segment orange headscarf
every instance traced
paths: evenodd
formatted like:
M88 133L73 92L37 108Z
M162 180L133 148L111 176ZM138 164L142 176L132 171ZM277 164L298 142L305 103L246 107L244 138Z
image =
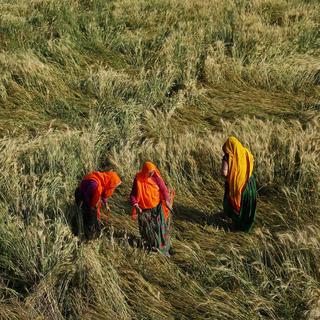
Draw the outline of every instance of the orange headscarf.
M116 187L121 183L121 179L119 177L117 173L110 171L112 172L105 172L106 174L106 190L105 195L106 197L110 197L113 193Z
M99 201L102 194L106 197L110 197L113 193L116 187L121 183L121 179L119 177L117 173L111 171L109 172L101 172L97 171L89 174L84 177L83 180L92 180L96 182L97 182L98 186L91 201L90 205L93 207L97 205L98 202L98 219L100 219L100 205Z
M154 180L149 176L150 171L154 171L157 175L161 177L161 175L157 167L151 162L148 161L143 164L141 171L136 175L137 191L137 198L138 204L141 209L150 209L156 207L161 201L164 212L165 218L168 219L169 211L163 199L158 186ZM132 216L135 217L136 213L135 209L133 207Z
M138 176L140 180L145 180L149 178L149 173L152 171L156 172L159 176L161 176L159 171L158 169L152 162L146 161L143 165L141 171L137 174L137 178Z
M251 175L252 175L254 158L250 151L241 144L237 138L230 136L227 140L223 146L223 151L228 157L228 173L227 177L228 189L228 198L231 204L236 211L240 212L242 193Z

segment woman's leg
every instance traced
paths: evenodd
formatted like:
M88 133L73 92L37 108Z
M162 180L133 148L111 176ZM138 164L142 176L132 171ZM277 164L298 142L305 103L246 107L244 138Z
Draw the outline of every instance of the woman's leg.
M96 204L93 200L96 196L98 186L97 182L90 180L83 180L80 185L80 189L83 195L82 211L83 217L83 225L84 233L87 239L91 239L99 235L101 230L101 226L99 221L97 217L97 209L93 206Z
M257 196L256 187L256 182L254 176L251 176L244 191L242 196L241 207L241 216L240 227L242 231L248 232L250 231L253 224L255 218L256 208L256 194Z
M158 206L150 210L145 210L140 214L138 215L139 227L140 234L143 241L148 250L156 249L160 250L163 254L168 254L170 247L170 238L169 225L165 218L161 203Z
M75 191L74 198L75 196L75 202L77 206L81 206L81 204L83 201L83 195L79 187L77 187Z
M101 231L101 226L97 218L97 216L96 209L85 205L82 207L83 223L84 234L86 238L86 239L90 240L99 236Z
M143 212L138 214L139 229L140 235L142 239L143 245L149 249L147 250L150 250L154 247L156 246L154 230L153 221L151 217L151 210L144 210Z
M230 231L235 231L239 230L239 222L240 218L238 213L235 212L233 208L229 202L225 191L223 202L223 206L224 214L232 220L232 224L229 225Z
M239 213L235 212L233 208L230 204L225 193L223 205L225 214L232 219L233 223L233 227L237 230L246 232L250 231L254 221L256 209L256 184L254 176L251 176L242 195L241 208Z
M156 246L163 254L168 255L171 243L170 242L170 224L166 221L163 209L162 204L159 204L157 207L152 210L152 215L154 231L154 234L156 242ZM170 217L167 218L170 219Z

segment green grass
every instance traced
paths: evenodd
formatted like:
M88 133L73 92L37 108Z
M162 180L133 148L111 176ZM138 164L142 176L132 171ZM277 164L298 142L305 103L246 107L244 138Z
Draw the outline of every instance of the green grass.
M0 5L0 319L299 319L318 320L320 310L319 273L320 257L319 215L320 169L319 77L320 67L320 8L317 0L178 1L174 0L71 0L1 0ZM143 160L153 160L159 167L167 183L176 190L176 215L174 219L173 254L170 259L154 254L147 254L136 246L139 235L136 223L131 221L128 197L133 178ZM223 181L219 174L222 143L232 133L251 149L255 157L255 170L259 191L257 219L252 234L230 233L217 226L216 214L222 210ZM74 213L73 192L81 177L91 170L104 169L107 157L125 182L111 200L112 213L103 237L83 244L70 230L70 220Z

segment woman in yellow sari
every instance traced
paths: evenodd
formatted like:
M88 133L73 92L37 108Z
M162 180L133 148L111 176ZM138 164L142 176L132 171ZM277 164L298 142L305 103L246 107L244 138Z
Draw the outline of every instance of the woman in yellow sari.
M242 231L249 232L254 221L256 210L256 183L253 174L252 175L254 158L250 151L241 144L237 138L233 137L229 137L223 146L224 156L222 160L221 173L226 179L223 205L225 214L229 216L232 220L236 229Z

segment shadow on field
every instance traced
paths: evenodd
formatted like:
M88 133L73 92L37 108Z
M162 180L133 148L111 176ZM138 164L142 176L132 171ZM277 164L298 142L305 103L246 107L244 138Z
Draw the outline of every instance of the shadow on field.
M65 215L65 218L68 225L74 235L78 235L79 232L77 222L77 215L79 214L79 210L76 205L75 203L69 203L65 209L64 211Z
M115 212L120 211L123 213L127 213L131 211L131 207L127 201L121 201L123 200L117 202L117 207L112 206L112 212L107 214L104 209L101 209L101 224L99 224L100 227L89 237L84 235L85 227L83 224L82 213L81 209L77 207L75 203L68 204L65 210L65 218L68 225L73 235L78 237L82 241L94 240L102 236L112 239L119 243L126 243L133 247L142 247L140 236L137 236L133 230L129 226L128 222L131 218L130 215L124 214L115 214Z
M175 203L175 215L174 220L179 221L184 221L196 224L205 225L210 225L216 227L225 231L232 231L230 227L229 218L224 215L223 211L219 211L214 213L206 213L198 209L185 206L179 203Z

